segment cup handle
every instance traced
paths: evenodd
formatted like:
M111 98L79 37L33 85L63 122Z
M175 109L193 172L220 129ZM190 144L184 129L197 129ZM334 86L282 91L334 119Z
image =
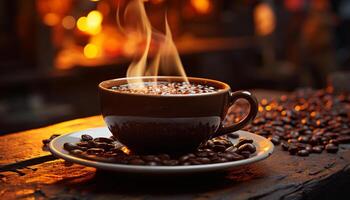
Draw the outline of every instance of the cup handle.
M236 124L225 127L222 124L218 131L214 134L212 138L224 135L241 129L253 120L257 114L258 110L258 102L257 100L250 92L246 91L237 91L235 92L230 92L229 104L230 108L237 100L241 98L247 100L250 105L250 109L248 115L244 117L241 121Z

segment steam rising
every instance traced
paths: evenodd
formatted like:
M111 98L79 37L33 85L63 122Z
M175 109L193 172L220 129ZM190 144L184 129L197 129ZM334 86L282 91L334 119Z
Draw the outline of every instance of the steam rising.
M121 27L118 15L119 15L119 9L117 15L117 23L120 29L128 36L133 36L133 39L137 39L140 44L140 48L144 48L141 54L135 56L127 71L127 77L137 77L128 81L130 87L138 88L142 88L144 85L142 80L142 76L158 76L161 70L162 75L181 76L184 82L188 82L187 78L176 47L172 39L172 35L170 29L167 19L165 17L165 34L157 31L152 27L146 13L143 0L132 0L127 6L124 13L124 21L125 27ZM152 54L153 57L150 61L148 57L150 53L151 43L158 44L156 50Z

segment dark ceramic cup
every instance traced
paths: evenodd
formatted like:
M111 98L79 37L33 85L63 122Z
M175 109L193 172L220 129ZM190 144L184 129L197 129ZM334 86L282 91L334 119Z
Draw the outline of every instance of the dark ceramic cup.
M172 153L187 152L195 149L202 143L207 141L208 139L236 131L242 128L253 120L257 113L258 105L256 98L247 91L243 91L231 92L229 85L219 81L200 78L190 78L188 82L211 86L219 89L218 92L203 94L163 96L125 93L110 89L113 86L127 84L127 78L116 79L103 81L99 85L100 100L103 117L109 129L115 137L132 151L138 152L157 153L168 152ZM250 105L250 110L246 117L236 124L230 126L224 127L222 123L230 106L235 103L239 99L246 99ZM172 82L183 81L178 77L165 77L159 76L156 80ZM144 82L153 82L154 77L142 77Z

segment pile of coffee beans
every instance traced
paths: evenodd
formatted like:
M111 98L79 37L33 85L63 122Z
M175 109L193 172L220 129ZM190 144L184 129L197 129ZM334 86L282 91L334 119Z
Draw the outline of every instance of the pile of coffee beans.
M240 138L237 144L232 144L230 140L226 137L221 137L209 140L194 152L181 155L162 154L154 155L142 155L134 154L112 137L108 138L101 137L95 138L86 134L81 136L81 141L77 143L64 143L64 149L67 150L72 155L87 159L98 161L122 164L137 165L162 166L195 165L227 162L245 159L251 157L256 152L256 148L251 139ZM231 134L227 137L238 138L237 134Z
M337 153L339 144L350 143L350 94L334 94L331 87L326 89L317 91L309 89L299 90L287 96L281 96L280 98L271 100L262 99L260 102L258 115L252 123L244 129L258 134L270 139L276 145L280 145L284 151L288 151L291 155L306 156L313 153L318 155L324 151L330 153ZM236 107L230 114L228 118L229 123L239 120L243 114L243 108Z
M137 83L131 84L127 84L116 86L111 87L112 90L114 90L127 93L142 94L157 95L184 95L197 94L212 93L218 91L218 89L214 87L206 85L196 84L198 83L178 82L146 82L142 85Z

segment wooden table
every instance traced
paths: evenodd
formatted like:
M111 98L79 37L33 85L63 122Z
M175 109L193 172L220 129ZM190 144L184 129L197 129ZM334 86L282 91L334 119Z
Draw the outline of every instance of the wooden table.
M0 174L0 199L12 199L16 198L31 199L141 199L277 199L338 199L342 195L348 193L347 189L350 185L350 146L343 145L337 154L323 153L319 155L312 154L308 157L291 156L284 152L277 146L272 156L261 162L225 173L204 174L188 176L155 176L109 173L75 164L68 163L60 159L56 159L42 149L42 140L49 137L53 134L63 134L71 132L104 125L102 118L98 116L91 117L64 122L47 127L10 134L0 137ZM28 159L28 161L15 164L4 168L5 165Z

